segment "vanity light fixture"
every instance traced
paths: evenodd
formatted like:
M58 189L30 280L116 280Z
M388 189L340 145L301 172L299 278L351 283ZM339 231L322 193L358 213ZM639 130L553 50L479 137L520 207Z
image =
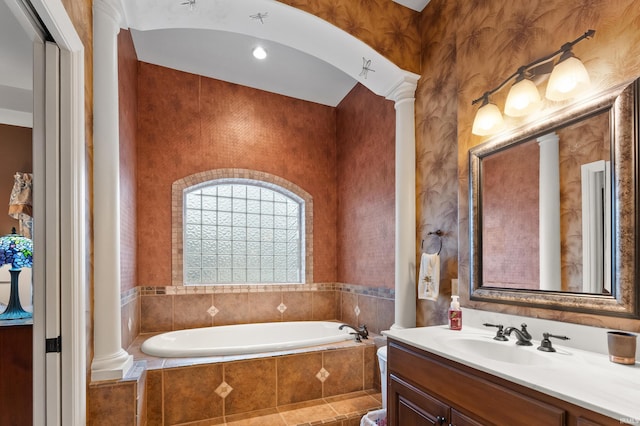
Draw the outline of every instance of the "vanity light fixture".
M509 91L505 104L504 114L514 117L519 117L524 116L540 108L542 103L537 87L533 81L525 76L525 69L521 68L515 82Z
M497 106L489 101L489 97L504 88L506 84L515 78L515 82L510 89L505 102L504 114L514 117L523 117L537 110L543 104L535 81L543 81L551 71L545 93L546 98L552 101L563 101L574 97L587 88L590 83L589 76L583 64L572 52L573 46L584 39L593 37L595 30L589 30L573 41L564 44L560 49L550 54L521 67L495 88L486 92L479 98L472 101L472 105L482 102L476 114L471 133L481 136L489 135L497 132L502 128L503 118ZM553 60L559 55L561 56L551 72Z
M267 56L267 52L263 47L259 46L258 46L253 49L252 53L255 58L261 60L265 59Z
M554 68L547 85L546 94L547 98L554 101L560 101L572 98L590 85L590 79L587 71L584 65L579 59L575 57L570 46L561 56L558 63Z
M477 135L484 136L498 132L504 125L503 117L498 107L494 104L489 102L488 95L483 97L483 103L477 112L473 123L472 132Z

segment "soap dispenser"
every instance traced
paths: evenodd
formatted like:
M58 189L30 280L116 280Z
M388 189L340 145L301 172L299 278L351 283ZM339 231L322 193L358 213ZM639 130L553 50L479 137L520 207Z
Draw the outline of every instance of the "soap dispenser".
M461 330L462 326L462 312L460 308L459 297L458 295L452 295L451 298L452 299L448 313L449 328L452 330Z

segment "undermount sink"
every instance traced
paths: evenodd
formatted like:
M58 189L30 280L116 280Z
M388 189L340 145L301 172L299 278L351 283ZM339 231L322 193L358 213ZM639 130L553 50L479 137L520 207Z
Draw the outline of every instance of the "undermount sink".
M515 340L507 341L497 341L490 338L462 336L447 338L444 344L453 351L469 356L479 356L490 360L522 365L532 365L549 364L553 359L546 353L537 351L535 346L519 346L515 344Z

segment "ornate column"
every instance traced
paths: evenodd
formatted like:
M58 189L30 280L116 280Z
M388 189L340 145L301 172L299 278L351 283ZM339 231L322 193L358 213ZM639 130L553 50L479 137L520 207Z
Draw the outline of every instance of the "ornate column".
M386 98L394 101L396 113L395 174L395 204L396 208L395 233L395 320L391 328L410 328L416 326L416 239L415 148L415 92L417 85L417 79L406 77L393 89Z
M561 290L561 247L560 224L560 189L559 166L559 137L555 132L542 136L537 139L540 148L539 167L539 254L540 290Z
M94 253L94 301L93 305L94 329L94 354L91 369L91 381L122 379L132 364L133 357L124 350L121 345L120 266L120 205L119 182L119 125L117 36L123 19L118 6L107 0L95 0L93 4L94 36L93 42L94 96L93 205Z

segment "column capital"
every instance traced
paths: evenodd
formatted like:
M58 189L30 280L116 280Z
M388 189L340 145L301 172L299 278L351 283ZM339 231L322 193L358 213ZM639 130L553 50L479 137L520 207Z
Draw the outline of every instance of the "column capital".
M404 101L411 100L411 101L415 100L415 93L417 86L417 82L420 77L413 74L406 73L391 89L386 95L386 99L393 100L396 104L396 105Z
M123 6L120 0L94 0L93 5L94 12L97 11L101 11L102 12L112 19L115 24L120 28L127 28L125 20L125 15Z
M550 142L557 142L559 141L559 137L557 133L556 132L552 132L541 136L536 139L539 145Z

